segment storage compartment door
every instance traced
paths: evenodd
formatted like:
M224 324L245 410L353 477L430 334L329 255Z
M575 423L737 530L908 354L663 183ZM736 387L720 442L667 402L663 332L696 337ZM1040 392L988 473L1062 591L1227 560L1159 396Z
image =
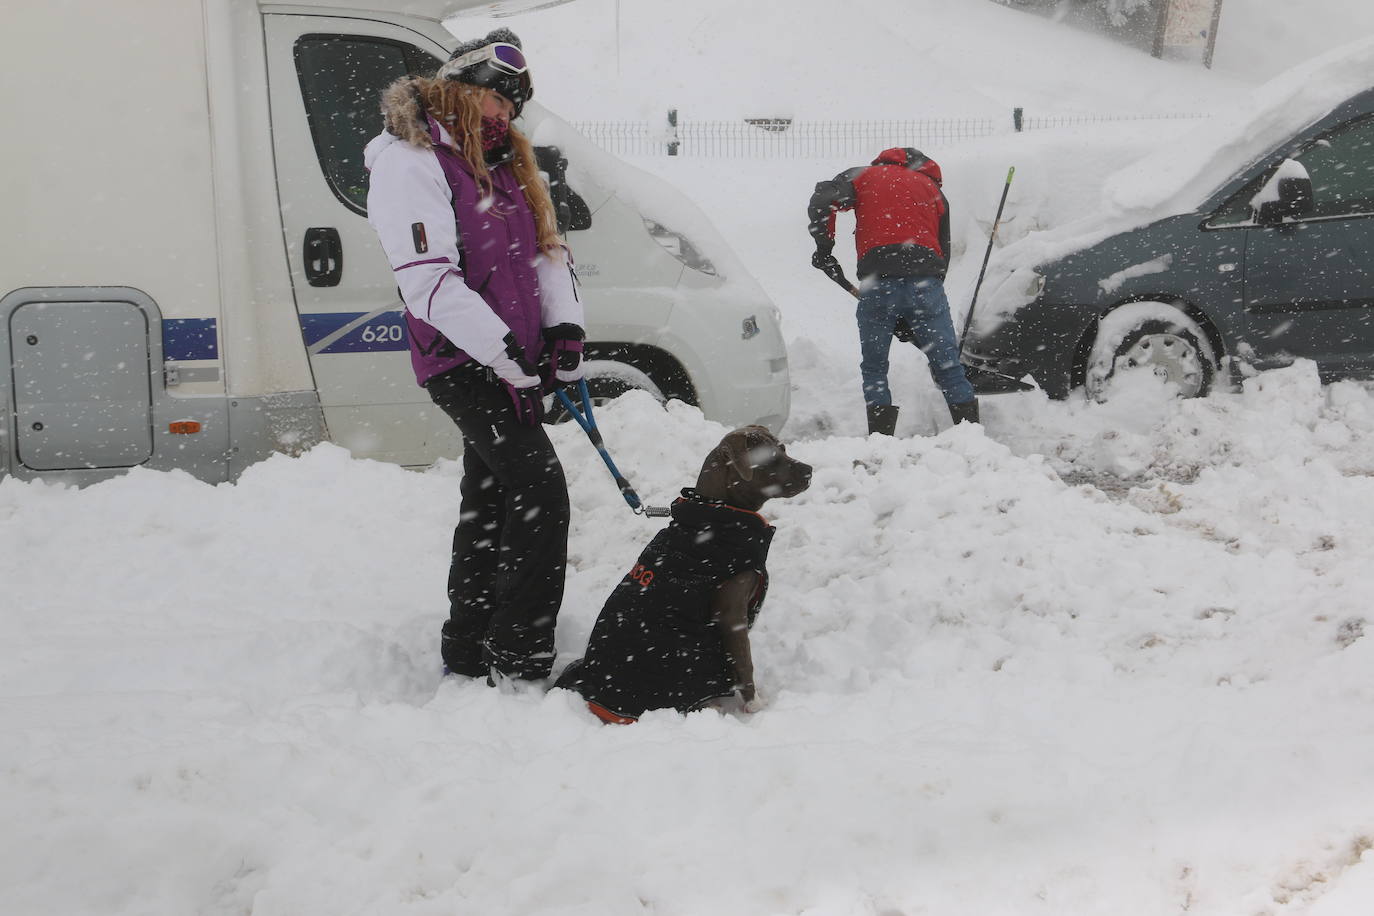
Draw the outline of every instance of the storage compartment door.
M9 334L13 370L17 456L25 467L36 470L132 467L149 459L152 449L148 325L144 312L130 302L44 302L23 304L11 312Z

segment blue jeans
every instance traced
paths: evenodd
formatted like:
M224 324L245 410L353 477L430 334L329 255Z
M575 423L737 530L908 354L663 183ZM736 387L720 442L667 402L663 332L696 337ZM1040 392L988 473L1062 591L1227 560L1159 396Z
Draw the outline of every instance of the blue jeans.
M861 371L864 401L871 406L884 406L893 403L888 383L889 353L893 330L899 317L905 318L915 335L916 341L927 357L932 378L949 404L962 404L974 399L975 395L960 363L957 343L942 280L931 276L881 277L867 284L860 295L856 312L861 348Z

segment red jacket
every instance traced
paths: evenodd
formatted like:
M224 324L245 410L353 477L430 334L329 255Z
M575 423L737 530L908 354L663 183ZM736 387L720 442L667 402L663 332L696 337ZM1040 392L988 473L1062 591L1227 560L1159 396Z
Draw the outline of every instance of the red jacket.
M836 212L854 209L856 218L857 271L861 279L870 276L937 276L943 278L949 264L949 206L941 190L942 175L938 164L912 148L894 148L883 151L870 166L851 169L817 185L808 209L809 229L819 248L828 252L833 247Z

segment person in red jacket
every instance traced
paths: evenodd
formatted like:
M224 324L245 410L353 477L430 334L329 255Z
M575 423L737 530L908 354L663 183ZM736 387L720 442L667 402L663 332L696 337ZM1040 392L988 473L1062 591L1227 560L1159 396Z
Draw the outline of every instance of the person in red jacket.
M943 281L948 266L950 245L949 205L941 190L942 176L938 164L913 148L894 148L883 151L870 166L853 168L817 185L808 207L809 230L817 245L812 265L829 274L838 275L839 265L833 254L836 212L854 210L860 289L857 316L861 347L861 372L869 433L894 434L899 407L893 405L888 380L890 342L900 322L906 325L913 340L927 356L931 375L943 394L954 422L979 422L977 400L963 370Z

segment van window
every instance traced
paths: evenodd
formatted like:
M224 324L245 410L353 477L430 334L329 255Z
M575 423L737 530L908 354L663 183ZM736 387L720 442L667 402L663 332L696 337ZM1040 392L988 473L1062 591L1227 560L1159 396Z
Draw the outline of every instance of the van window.
M1296 158L1305 166L1313 184L1315 210L1314 217L1339 217L1355 215L1374 215L1374 118L1365 118L1343 125L1319 140Z
M404 42L358 36L314 34L302 36L295 44L295 63L314 145L323 173L339 200L357 213L366 214L367 179L363 161L363 147L381 131L380 93L386 85L407 74L433 74L442 61Z

